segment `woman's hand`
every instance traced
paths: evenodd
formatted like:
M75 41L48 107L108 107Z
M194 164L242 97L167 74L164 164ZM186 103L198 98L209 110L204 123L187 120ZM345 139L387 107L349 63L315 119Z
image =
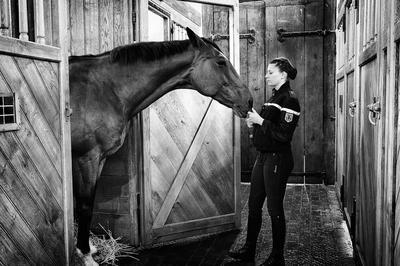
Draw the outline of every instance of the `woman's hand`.
M256 109L255 111L253 107L251 112L250 110L248 113L248 118L246 120L247 124L253 123L257 124L262 125L262 124L264 120L256 111Z

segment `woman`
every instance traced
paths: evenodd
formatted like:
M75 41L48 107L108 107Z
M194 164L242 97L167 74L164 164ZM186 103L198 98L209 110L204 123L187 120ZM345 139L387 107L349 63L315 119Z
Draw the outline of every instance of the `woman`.
M260 115L254 110L249 112L246 121L249 127L254 126L253 135L253 141L258 153L252 172L249 200L249 211L247 236L245 245L237 251L229 253L231 257L244 261L254 261L256 244L262 221L262 207L266 196L268 212L271 218L273 241L272 253L262 265L284 265L284 248L286 227L283 203L288 177L293 169L293 159L291 149L291 140L299 119L300 111L299 103L294 93L290 88L289 79L295 79L297 71L287 58L280 57L272 60L268 66L266 77L268 85L272 87L272 96L262 108Z

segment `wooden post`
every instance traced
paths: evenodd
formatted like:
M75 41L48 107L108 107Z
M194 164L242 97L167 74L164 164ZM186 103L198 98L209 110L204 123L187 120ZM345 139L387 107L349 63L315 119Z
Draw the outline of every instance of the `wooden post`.
M45 30L44 15L43 0L35 0L34 6L35 8L35 24L36 38L36 42L41 44L45 44Z
M19 39L26 41L30 40L29 39L28 34L28 20L27 11L28 13L27 4L27 0L18 0L19 6L18 5L19 11L19 30L20 32Z
M9 36L10 32L10 28L9 11L10 13L9 6L9 0L0 0L0 35L7 36Z

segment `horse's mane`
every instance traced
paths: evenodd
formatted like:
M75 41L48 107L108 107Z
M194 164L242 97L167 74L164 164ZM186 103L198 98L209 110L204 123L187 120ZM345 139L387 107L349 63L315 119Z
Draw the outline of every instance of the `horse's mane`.
M95 59L99 57L105 56L109 56L111 62L116 62L126 64L135 62L139 60L147 61L152 61L177 54L183 52L187 50L191 43L189 40L182 40L178 41L150 42L143 42L135 43L117 47L110 51L95 55L70 56L70 61L82 59ZM202 38L205 42L211 45L216 49L221 52L220 48L213 42L205 38Z

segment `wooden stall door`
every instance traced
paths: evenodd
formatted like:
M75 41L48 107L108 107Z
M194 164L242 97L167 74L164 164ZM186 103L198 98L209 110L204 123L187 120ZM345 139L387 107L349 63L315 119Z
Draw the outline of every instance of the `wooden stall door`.
M144 219L142 239L144 245L165 242L176 239L181 239L189 236L220 232L233 229L238 226L237 193L237 181L235 177L234 160L234 119L232 110L211 99L191 90L179 90L168 93L149 107L148 123L149 127L149 141L144 140L144 145L149 142L150 158L149 173L143 182L144 198ZM209 27L219 29L218 31L227 34L229 30L229 8L220 8L209 6L203 8L203 34L209 37ZM228 58L229 56L229 45L227 39L217 43ZM212 18L211 22L205 19Z
M298 126L293 137L292 146L295 164L293 172L321 172L325 170L323 157L323 48L323 37L319 36L286 37L283 42L278 41L277 30L282 29L286 31L310 31L322 29L324 8L323 1L318 0L305 3L301 1L293 1L282 6L282 2L270 1L259 1L240 4L240 33L247 33L254 28L256 34L254 43L250 43L246 40L241 40L241 75L251 90L255 99L254 108L259 111L266 100L272 95L272 91L265 82L266 67L269 61L279 56L288 57L298 70L297 78L290 82L299 100L301 108L301 114ZM241 139L242 170L250 171L254 163L255 151L249 136L247 127L243 123ZM302 182L302 178L291 177L290 182Z
M344 161L345 173L343 182L344 194L343 196L344 200L344 210L347 217L347 221L350 222L350 227L354 228L353 220L351 218L353 214L354 208L354 202L356 194L356 186L357 170L356 157L358 156L356 152L357 150L356 133L357 127L355 126L355 122L356 116L358 112L356 112L358 103L354 99L355 95L354 90L354 72L350 72L347 76L346 96L347 100L345 104L344 109L346 119L345 130L346 131L345 144L346 151L345 156L346 157Z
M336 103L337 101L336 118L337 127L338 129L336 138L337 142L337 149L336 166L337 178L336 180L337 184L337 188L340 188L343 184L344 181L343 178L345 174L345 131L344 133L346 120L345 119L347 109L345 105L345 82L344 78L337 81L337 96ZM340 195L340 193L342 192L338 191Z
M14 115L19 118L19 127L12 130L0 131L0 265L68 265L73 245L72 181L71 174L70 141L70 124L65 112L69 98L67 71L68 64L66 48L64 44L67 33L66 26L66 17L62 16L66 1L52 2L56 9L44 9L47 14L54 14L53 21L44 20L52 24L54 32L60 37L61 48L51 41L46 45L14 38L19 36L13 34L9 37L0 36L0 124L4 125L4 113L12 107ZM39 42L44 36L30 36L31 40ZM27 13L20 1L20 16ZM40 15L35 23L44 28L43 19L40 24ZM6 12L9 10L3 8L7 1L3 1L0 11ZM7 14L10 19L15 22L15 17ZM45 1L48 8L51 1ZM38 9L43 9L37 1ZM24 29L20 27L21 35ZM20 23L25 20L20 18Z
M369 120L369 112L367 106L375 101L378 101L377 80L377 66L376 58L361 67L360 72L360 117L360 174L357 209L357 232L356 243L359 247L360 255L367 264L365 265L375 265L375 259L377 255L376 223L377 203L377 183L376 176L377 156L378 150L377 141L378 133L377 135L378 126L372 125Z

